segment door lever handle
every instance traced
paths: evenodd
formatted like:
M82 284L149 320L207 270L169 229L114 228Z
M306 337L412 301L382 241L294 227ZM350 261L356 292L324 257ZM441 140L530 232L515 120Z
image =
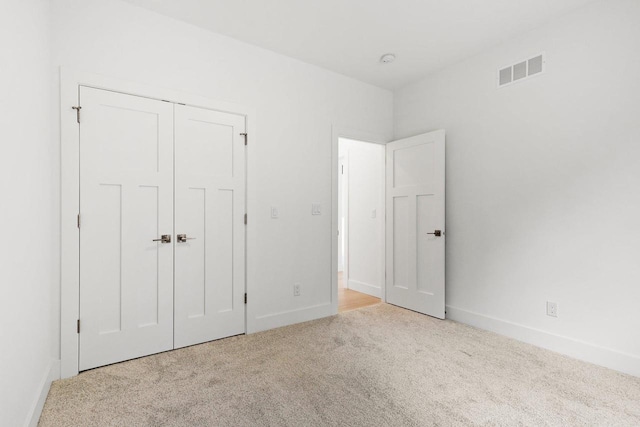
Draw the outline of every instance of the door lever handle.
M157 242L159 241L164 244L165 243L170 243L171 241L171 235L162 235L161 238L157 239L153 239L152 241Z
M440 230L434 230L434 232L427 233L425 234L430 234L436 236L436 237L440 237L442 235L442 231Z
M177 237L177 241L181 243L183 243L187 241L188 240L192 240L197 238L190 237L186 237L188 236L185 234L178 234Z

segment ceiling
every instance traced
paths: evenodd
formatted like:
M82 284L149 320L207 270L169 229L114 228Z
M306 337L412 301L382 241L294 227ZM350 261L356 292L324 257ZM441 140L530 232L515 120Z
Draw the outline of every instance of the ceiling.
M124 0L131 3L221 34L225 35L388 89L398 88L422 77L431 72L475 54L513 36L541 25L547 21L593 0ZM379 63L380 55L393 52L398 58L391 64Z

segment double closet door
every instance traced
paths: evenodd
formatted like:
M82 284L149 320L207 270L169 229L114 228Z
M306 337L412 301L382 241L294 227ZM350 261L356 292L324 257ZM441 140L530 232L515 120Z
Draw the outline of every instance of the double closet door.
M79 371L242 333L245 329L245 176L244 116L215 111L82 86L79 93L82 119L80 126L80 328Z

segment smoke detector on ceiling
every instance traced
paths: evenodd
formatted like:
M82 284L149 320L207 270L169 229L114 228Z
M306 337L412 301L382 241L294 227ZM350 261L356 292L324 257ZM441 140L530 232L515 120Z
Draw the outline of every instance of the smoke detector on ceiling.
M391 53L387 53L387 54L382 55L380 59L380 62L384 64L392 63L396 58L396 56L395 55Z

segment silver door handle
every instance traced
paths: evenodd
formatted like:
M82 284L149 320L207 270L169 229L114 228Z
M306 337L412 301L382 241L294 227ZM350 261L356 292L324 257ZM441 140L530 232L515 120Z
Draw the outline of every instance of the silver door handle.
M161 238L157 239L153 239L152 241L156 242L160 241L162 243L171 243L171 235L162 235Z
M181 243L183 243L187 241L188 240L192 240L197 238L190 237L186 237L188 236L185 234L178 234L177 237L177 241Z
M440 230L434 230L434 232L428 233L425 234L430 234L436 236L436 237L440 237L442 235L442 231Z

